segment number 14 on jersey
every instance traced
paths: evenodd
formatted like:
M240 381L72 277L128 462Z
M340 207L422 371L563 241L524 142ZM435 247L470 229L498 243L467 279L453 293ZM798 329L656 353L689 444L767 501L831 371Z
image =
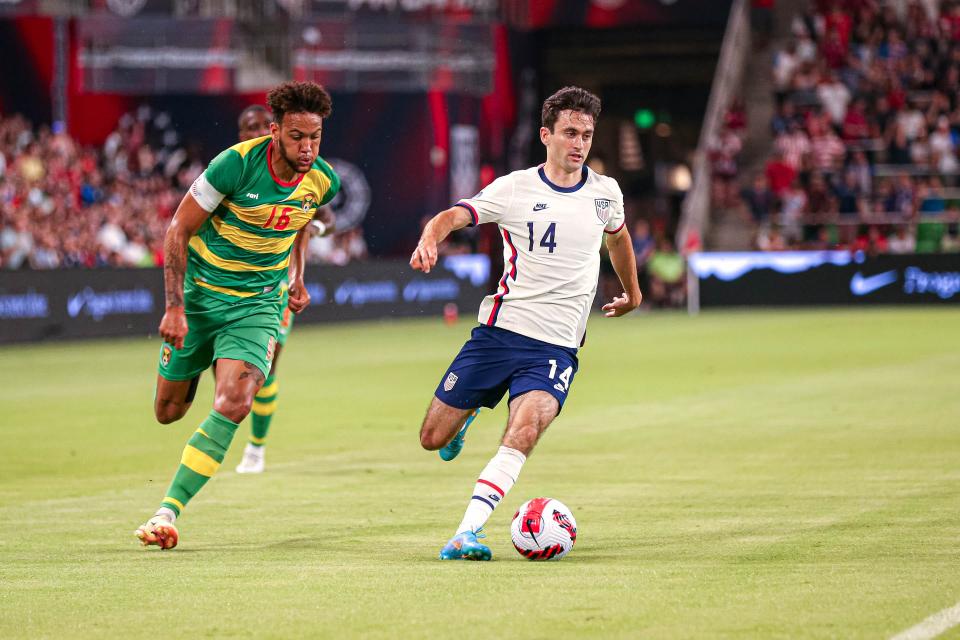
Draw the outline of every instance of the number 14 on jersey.
M547 248L549 253L553 253L557 245L556 240L556 222L550 222L540 241L539 246ZM528 251L533 252L534 250L535 222L527 222L529 233L529 246Z

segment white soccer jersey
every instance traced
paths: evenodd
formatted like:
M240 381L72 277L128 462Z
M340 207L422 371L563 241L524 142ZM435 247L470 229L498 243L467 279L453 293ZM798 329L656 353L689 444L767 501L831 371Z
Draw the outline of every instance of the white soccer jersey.
M623 195L616 181L583 167L581 182L565 189L550 182L541 166L514 172L497 179L475 196L456 203L470 211L475 224L498 223L504 243L504 272L495 294L485 297L477 317L482 324L503 328L547 343L574 348L581 346L597 287L600 247L604 232L616 234L624 225Z

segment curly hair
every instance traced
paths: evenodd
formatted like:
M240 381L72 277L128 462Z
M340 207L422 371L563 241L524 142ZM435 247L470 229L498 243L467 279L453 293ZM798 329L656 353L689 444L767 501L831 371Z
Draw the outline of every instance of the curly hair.
M329 117L332 112L332 101L330 96L322 86L316 83L291 81L279 85L271 90L267 96L267 104L274 117L275 121L278 125L282 123L283 117L286 113L314 113L323 118Z
M582 88L572 86L568 86L559 90L543 102L541 118L542 126L547 128L552 132L560 113L565 110L570 110L584 113L593 117L595 124L600 114L601 108L601 101L596 95Z

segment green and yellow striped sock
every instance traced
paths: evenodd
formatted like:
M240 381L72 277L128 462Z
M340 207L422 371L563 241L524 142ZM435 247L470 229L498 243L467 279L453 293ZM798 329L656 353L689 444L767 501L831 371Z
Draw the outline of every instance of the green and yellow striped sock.
M278 383L275 379L275 375L271 373L266 379L260 390L255 396L252 408L252 427L250 439L250 443L259 446L263 446L277 405Z
M188 502L204 485L216 471L222 462L237 429L238 425L212 409L207 418L190 438L184 449L179 467L162 502L162 506L170 508L178 515Z

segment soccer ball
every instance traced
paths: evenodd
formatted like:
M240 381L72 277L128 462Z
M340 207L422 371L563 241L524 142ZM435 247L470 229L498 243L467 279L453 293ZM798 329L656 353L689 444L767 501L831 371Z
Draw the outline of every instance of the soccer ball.
M522 504L514 516L511 526L511 535L514 546L521 555L530 560L559 560L569 553L577 539L577 525L573 515L569 508L559 501L551 498L542 497L533 499Z

